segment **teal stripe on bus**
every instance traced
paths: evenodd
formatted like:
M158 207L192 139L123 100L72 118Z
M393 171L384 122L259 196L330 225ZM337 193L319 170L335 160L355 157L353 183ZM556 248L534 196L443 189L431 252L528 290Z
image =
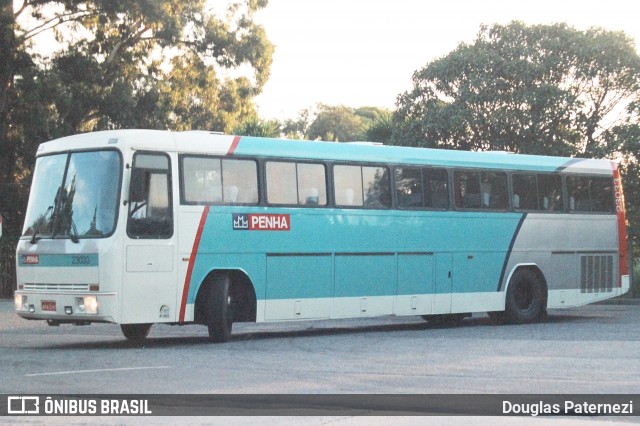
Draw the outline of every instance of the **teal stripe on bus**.
M19 256L18 262L20 266L25 267L95 267L99 266L99 258L98 254L24 254Z
M272 208L269 213L289 215L290 230L278 232L237 230L233 227L235 214L264 214L264 207L221 206L211 208L204 223L201 240L193 256L193 272L188 285L187 303L194 303L199 287L212 270L240 270L252 279L258 300L385 296L413 294L495 292L516 235L525 215L521 213L503 212L400 211L396 210L321 209ZM451 284L437 282L442 276L439 267L455 273Z

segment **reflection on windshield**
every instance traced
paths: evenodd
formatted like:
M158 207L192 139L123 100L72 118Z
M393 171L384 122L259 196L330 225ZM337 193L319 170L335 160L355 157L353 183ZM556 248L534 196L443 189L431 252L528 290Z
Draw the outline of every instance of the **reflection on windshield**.
M114 230L118 205L118 195L121 170L121 162L117 151L91 151L41 157L37 160L23 236L30 236L35 240L42 238L63 238L102 237L110 235Z

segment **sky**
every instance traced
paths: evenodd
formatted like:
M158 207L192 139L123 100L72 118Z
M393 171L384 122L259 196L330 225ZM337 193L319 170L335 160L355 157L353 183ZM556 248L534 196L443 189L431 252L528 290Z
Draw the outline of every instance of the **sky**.
M528 24L548 24L564 22L580 30L596 26L625 33L635 39L637 50L640 45L640 2L636 0L538 0L534 1L508 0L269 0L268 6L256 14L256 20L264 26L268 37L275 46L271 75L256 103L261 117L267 119L295 118L302 109L313 108L319 103L356 107L371 106L394 109L396 97L411 88L411 75L435 59L445 56L462 42L472 43L482 24L507 23L517 19Z

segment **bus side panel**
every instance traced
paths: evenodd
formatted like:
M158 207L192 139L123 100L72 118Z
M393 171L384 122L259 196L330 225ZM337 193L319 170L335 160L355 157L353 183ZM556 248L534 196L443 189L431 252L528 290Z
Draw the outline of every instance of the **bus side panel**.
M397 258L398 266L398 286L397 297L394 309L395 315L422 315L432 313L435 288L435 257L433 254L411 253L399 254Z
M315 319L330 318L333 276L333 259L331 254L320 254L314 255L291 254L285 255L267 255L267 271L266 298L269 299L269 304L265 306L265 320Z
M625 292L616 285L619 274L618 259L617 224L615 215L578 215L528 214L517 237L506 270L511 272L519 265L534 265L539 268L545 278L548 289L548 308L578 306L617 296ZM501 288L506 289L511 273L506 273Z
M193 308L199 287L210 272L216 269L238 269L245 272L254 286L257 300L257 321L270 320L384 315L391 314L419 314L481 311L487 302L491 308L503 302L503 294L496 291L504 262L523 214L470 212L466 213L434 212L412 212L321 209L267 209L260 207L213 207L202 222L202 206L183 207L183 213L193 210L180 240L180 256L193 264L190 277L185 286L187 293L185 322L193 318ZM235 222L239 215L286 215L288 222L287 229L270 230L240 228ZM198 221L203 223L198 247L193 248ZM183 264L182 277L188 275Z
M368 253L347 253L335 255L335 289L332 313L332 318L386 315L392 314L394 310L394 297L396 293L396 259L393 253L372 254Z

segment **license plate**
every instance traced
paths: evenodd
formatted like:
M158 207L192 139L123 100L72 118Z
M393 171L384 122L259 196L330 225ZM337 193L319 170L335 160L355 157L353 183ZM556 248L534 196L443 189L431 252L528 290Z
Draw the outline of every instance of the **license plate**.
M51 311L55 312L56 310L56 301L42 301L41 303L41 307L42 311Z

